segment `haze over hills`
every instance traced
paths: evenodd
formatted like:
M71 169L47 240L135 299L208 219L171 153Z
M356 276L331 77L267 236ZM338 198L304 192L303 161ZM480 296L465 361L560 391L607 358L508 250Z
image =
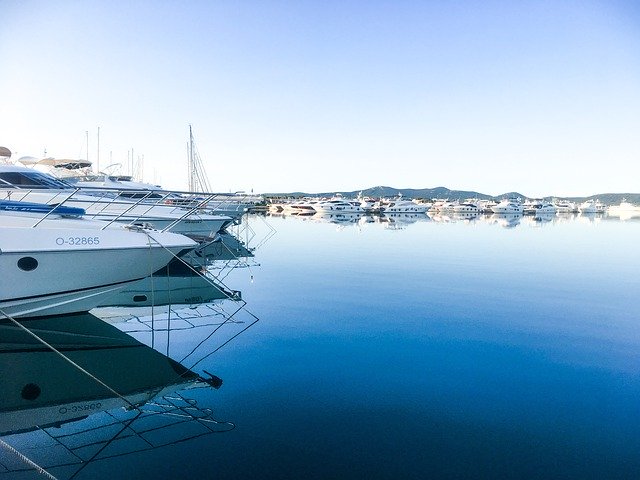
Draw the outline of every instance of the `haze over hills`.
M432 199L437 198L455 200L474 199L490 199L497 200L514 197L532 198L518 192L508 192L494 196L474 191L454 190L444 187L413 189L402 189L386 186L377 186L365 189L352 191L336 191L312 194L301 192L277 193L264 193L265 197L329 197L339 194L348 198L356 197L360 194L369 197L395 197L399 195L408 198L415 198ZM618 204L622 201L628 201L635 204L640 204L640 193L603 193L589 196L571 197L553 196L543 197L547 199L555 198L576 201L585 201L591 199L597 199L608 205Z

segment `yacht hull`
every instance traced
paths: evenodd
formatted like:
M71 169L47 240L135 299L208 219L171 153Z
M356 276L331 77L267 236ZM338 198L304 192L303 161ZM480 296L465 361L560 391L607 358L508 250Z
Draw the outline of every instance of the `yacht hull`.
M46 218L35 226L33 217L29 215L2 215L0 225L0 310L0 316L49 315L87 311L124 287L127 283L145 278L164 266L176 255L197 246L195 242L181 235L150 230L130 230L117 225L105 229L103 223L80 219Z

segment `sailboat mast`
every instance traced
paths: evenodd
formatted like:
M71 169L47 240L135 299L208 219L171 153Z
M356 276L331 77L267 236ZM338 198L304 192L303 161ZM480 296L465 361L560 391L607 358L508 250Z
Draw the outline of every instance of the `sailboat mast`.
M96 165L96 169L99 173L100 171L100 128L98 125L97 130L97 148Z
M192 192L195 191L195 173L193 153L193 145L194 141L192 131L192 127L193 126L189 125L189 146L188 151L189 149L188 170L189 177L188 184L188 190Z
M192 192L210 192L211 188L195 144L191 125L189 125L190 139L189 137L188 151L189 159L188 166L189 184L188 189Z

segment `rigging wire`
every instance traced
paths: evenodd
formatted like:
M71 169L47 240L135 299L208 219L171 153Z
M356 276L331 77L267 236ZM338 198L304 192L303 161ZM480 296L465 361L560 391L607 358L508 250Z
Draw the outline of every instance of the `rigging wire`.
M46 477L51 480L58 480L56 477L27 457L5 441L0 438L0 446L15 455L21 460L35 470L40 474Z

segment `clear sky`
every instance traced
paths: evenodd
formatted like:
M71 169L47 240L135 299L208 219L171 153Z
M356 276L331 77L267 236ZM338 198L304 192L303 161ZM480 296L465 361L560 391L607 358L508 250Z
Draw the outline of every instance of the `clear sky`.
M97 130L100 126L100 164L126 163L129 150L144 158L144 178L170 188L186 188L188 124L192 124L198 148L215 191L308 191L355 190L378 185L411 188L443 186L495 194L516 190L528 196L640 192L640 5L633 1L401 1L298 0L278 1L52 1L0 0L0 143L21 155L87 158L85 131L89 132L89 160L97 159Z

